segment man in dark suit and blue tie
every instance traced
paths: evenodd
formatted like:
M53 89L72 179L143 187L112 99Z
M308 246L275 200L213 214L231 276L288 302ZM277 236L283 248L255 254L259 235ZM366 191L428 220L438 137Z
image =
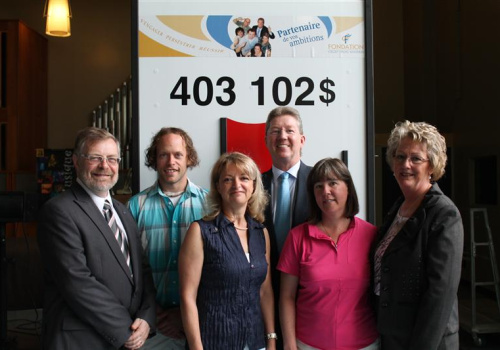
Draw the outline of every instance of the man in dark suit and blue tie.
M257 22L258 24L252 27L252 29L254 29L256 33L256 38L257 36L259 42L260 44L262 40L262 36L267 35L270 39L274 39L276 37L275 36L270 27L269 28L264 25L265 21L264 18L259 18Z
M38 241L44 267L45 294L43 316L42 337L43 349L139 349L155 328L155 292L149 266L143 258L138 229L131 215L125 206L111 198L109 190L117 183L120 158L119 142L113 135L102 129L86 128L78 132L72 161L77 173L77 182L70 189L46 203L42 208L38 227Z
M306 188L307 177L312 168L301 161L301 152L305 142L301 117L298 111L291 107L277 107L270 112L266 121L265 136L266 145L271 155L273 165L270 170L262 174L263 185L272 197L265 210L265 225L269 232L271 247L271 270L276 307L279 303L280 274L276 267L282 247L290 229L306 221L309 215L308 211L309 205ZM281 208L285 202L288 206L288 212L283 213ZM282 341L278 339L277 348L282 348ZM281 198L284 192L290 198ZM277 312L275 319L280 320ZM279 324L277 324L277 330L279 330ZM284 186L289 186L285 190Z

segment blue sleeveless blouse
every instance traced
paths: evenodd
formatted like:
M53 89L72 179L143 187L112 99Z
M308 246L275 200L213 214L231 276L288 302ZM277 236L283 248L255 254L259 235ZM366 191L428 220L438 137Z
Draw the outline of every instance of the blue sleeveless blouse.
M266 248L264 232L264 226L251 218L247 216L250 262L248 261L234 226L224 215L220 215L211 221L198 220L201 230L204 248L204 260L197 298L197 302L202 342L205 350L219 350L224 349L241 350L248 344L249 350L254 350L264 348L266 344L264 324L260 304L260 288L266 277L268 265L265 258Z

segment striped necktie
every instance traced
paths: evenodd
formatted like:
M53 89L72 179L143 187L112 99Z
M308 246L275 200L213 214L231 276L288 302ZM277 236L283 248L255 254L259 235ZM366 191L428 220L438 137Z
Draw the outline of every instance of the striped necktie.
M115 215L114 214L109 201L105 200L103 211L105 217L117 241L130 269L130 258L128 242L124 234L117 224Z
M291 197L289 181L288 179L290 174L286 172L283 172L278 179L279 186L278 187L276 206L275 221L275 232L277 243L278 248L278 252L281 253L284 243L290 229L291 225L291 218L290 214L291 208Z

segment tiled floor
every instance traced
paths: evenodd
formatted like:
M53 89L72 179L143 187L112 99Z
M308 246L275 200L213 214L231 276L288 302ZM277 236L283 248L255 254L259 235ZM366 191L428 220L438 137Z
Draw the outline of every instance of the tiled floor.
M500 336L497 334L487 334L482 337L483 341L483 346L477 346L473 341L471 335L461 330L460 335L460 350L500 350Z
M3 349L2 346L9 350L33 350L40 349L40 329L42 313L42 309L38 309L34 310L30 310L8 311L8 330L7 335L8 341L7 345L0 344L0 349Z
M42 310L25 310L21 311L8 311L8 336L9 342L6 347L2 347L0 343L0 349L13 350L36 350L40 349L40 322L42 314ZM481 338L484 344L480 347L475 344L469 330L462 328L460 331L460 350L500 350L500 333L482 334ZM495 301L490 295L486 296L478 294L478 304L477 309L480 314L495 323L500 323L500 312ZM461 288L459 292L461 324L464 324L465 317L470 317L464 309L470 309L470 293L468 288Z
M460 350L467 350L477 349L488 350L500 350L500 310L495 298L495 294L491 292L486 293L477 292L476 299L476 324L479 325L479 329L485 329L485 331L477 334L483 345L479 347L474 341L471 332L472 325L471 298L471 293L469 284L460 288L458 293L459 299L459 306L461 331L460 344ZM487 327L495 330L493 331L486 331Z

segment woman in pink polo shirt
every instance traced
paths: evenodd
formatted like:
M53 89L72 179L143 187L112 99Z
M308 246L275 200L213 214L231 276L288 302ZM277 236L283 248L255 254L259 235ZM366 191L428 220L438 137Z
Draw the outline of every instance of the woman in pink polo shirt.
M277 267L281 272L280 318L284 341L284 349L301 350L372 350L379 349L379 344L374 312L369 302L370 269L369 258L369 251L376 234L376 227L354 216L360 211L356 191L349 170L340 159L325 158L317 163L308 176L307 189L310 201L311 220L292 229L287 238Z

